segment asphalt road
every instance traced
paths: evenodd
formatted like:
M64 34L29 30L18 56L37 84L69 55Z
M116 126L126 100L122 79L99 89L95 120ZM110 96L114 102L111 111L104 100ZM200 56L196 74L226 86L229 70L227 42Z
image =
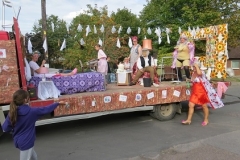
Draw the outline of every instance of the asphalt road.
M209 124L205 127L201 126L203 115L201 110L196 110L191 125L182 125L181 120L185 119L187 112L183 112L181 115L177 114L173 120L161 122L150 117L148 112L140 112L119 114L75 121L36 127L37 138L35 145L35 149L38 155L39 160L184 160L188 159L195 160L227 160L240 160L240 127L239 123L240 119L240 98L240 85L233 84L229 89L224 100L225 107L215 110L210 110ZM0 139L0 160L15 160L19 159L19 151L14 146L10 134L4 134Z

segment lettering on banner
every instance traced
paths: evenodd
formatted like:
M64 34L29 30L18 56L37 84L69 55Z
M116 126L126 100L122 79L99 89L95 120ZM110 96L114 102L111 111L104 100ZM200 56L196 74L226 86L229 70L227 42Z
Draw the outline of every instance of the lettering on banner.
M149 99L154 98L154 94L155 93L151 92L147 94L147 98Z
M119 97L119 101L126 102L127 100L127 96L124 95L120 95Z
M163 99L167 98L167 90L162 90L162 98L165 98Z
M173 95L177 97L180 97L180 92L178 90L174 90L174 91Z
M141 101L142 97L142 95L140 94L136 94L135 100L137 101Z
M111 96L105 96L104 99L104 103L110 103L111 101Z

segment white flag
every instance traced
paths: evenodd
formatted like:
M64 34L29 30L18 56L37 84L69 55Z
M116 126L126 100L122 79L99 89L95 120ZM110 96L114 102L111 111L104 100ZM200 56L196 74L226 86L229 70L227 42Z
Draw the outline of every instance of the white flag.
M67 32L69 32L69 24L66 24Z
M54 32L54 23L51 24L52 28L52 32Z
M78 31L81 32L82 32L82 28L83 29L80 23L77 28Z
M181 27L178 28L178 33L181 34L182 32Z
M129 35L131 33L131 29L132 28L128 27L127 32Z
M121 46L119 38L117 38L117 42L116 46L119 48L121 48Z
M104 30L104 26L102 25L100 29L100 30L103 34Z
M97 34L97 30L95 24L94 27L94 33Z
M99 37L99 41L98 43L101 47L103 43L101 39Z
M140 34L141 30L140 26L139 28L138 26L138 34Z
M65 38L60 49L61 52L65 47L66 49L66 41Z
M86 31L86 35L87 37L90 31L91 33L91 30L89 26L90 25L87 25Z
M158 38L158 42L160 45L162 41L162 37L159 36Z
M46 53L48 49L47 46L47 39L46 36L43 44L43 47L45 51L45 53Z
M131 38L129 36L129 40L128 44L129 48L133 48L131 47L133 46Z
M115 25L114 27L113 25L111 32L114 34L116 31Z
M188 32L191 33L191 29L189 25L188 30Z
M166 28L167 40L167 41L170 45L170 36L169 38L170 29L168 28Z
M30 40L30 39L29 37L28 44L28 49L29 53L30 53L34 52L32 50L32 44Z
M150 36L152 33L151 28L149 26L147 32Z
M122 26L120 26L118 30L118 34L120 34L122 30Z
M80 43L82 45L86 44L85 43L83 39L84 38L81 38Z

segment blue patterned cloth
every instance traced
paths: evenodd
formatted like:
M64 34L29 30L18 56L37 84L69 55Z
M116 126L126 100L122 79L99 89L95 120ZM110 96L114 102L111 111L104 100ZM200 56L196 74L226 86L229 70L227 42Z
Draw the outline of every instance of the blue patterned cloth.
M62 94L69 94L85 92L91 92L104 91L106 90L105 85L105 76L98 72L88 72L86 73L80 73L75 75L69 76L59 76L48 78L46 79L52 81ZM33 84L37 88L39 83L42 79L39 77L32 77L29 83Z

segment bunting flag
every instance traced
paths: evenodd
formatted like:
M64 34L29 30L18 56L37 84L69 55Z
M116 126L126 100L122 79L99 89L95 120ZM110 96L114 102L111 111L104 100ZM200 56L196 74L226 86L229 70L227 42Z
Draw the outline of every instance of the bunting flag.
M119 48L121 48L121 46L119 38L117 38L117 42L116 46Z
M116 31L116 29L114 25L111 30L112 33L114 34Z
M47 46L47 38L46 36L43 44L43 46L45 53L46 53L48 49Z
M133 44L132 43L131 37L129 37L129 41L128 44L129 48L132 48Z
M61 51L66 48L66 41L65 38L60 49L60 51Z
M90 25L87 25L86 31L86 35L87 37L90 31L91 33L91 30L89 26Z
M94 27L94 33L97 34L97 30L95 24Z
M101 47L103 44L103 43L101 39L99 37L99 41L98 43Z
M199 32L200 30L199 26L197 26L196 32Z
M170 45L170 37L169 39L170 29L168 28L166 28L167 40L167 41Z
M100 30L103 34L104 30L104 26L102 25L100 29Z
M181 27L178 28L178 33L181 34L182 32Z
M162 39L159 35L158 39L158 43L161 44L162 40Z
M132 28L128 27L127 32L127 34L130 34L131 33L131 29Z
M139 26L138 28L138 34L142 33L141 32L141 28Z
M81 32L82 32L82 28L83 29L80 23L77 28L78 31Z
M161 31L160 27L159 27L155 29L155 34L159 37L161 37Z
M189 25L188 30L188 32L191 33L191 29Z
M53 33L54 31L54 23L51 24L52 30Z
M152 32L149 26L147 32L150 36L152 33Z
M66 24L67 32L69 32L69 26L70 25Z
M30 37L28 40L28 50L31 55L33 51L32 50L32 44L30 40Z
M122 26L120 26L118 30L118 34L120 34L122 30Z
M82 45L86 44L85 43L82 37L80 40L80 44Z
M195 30L194 26L191 33L193 37L194 39L196 35L196 29Z

